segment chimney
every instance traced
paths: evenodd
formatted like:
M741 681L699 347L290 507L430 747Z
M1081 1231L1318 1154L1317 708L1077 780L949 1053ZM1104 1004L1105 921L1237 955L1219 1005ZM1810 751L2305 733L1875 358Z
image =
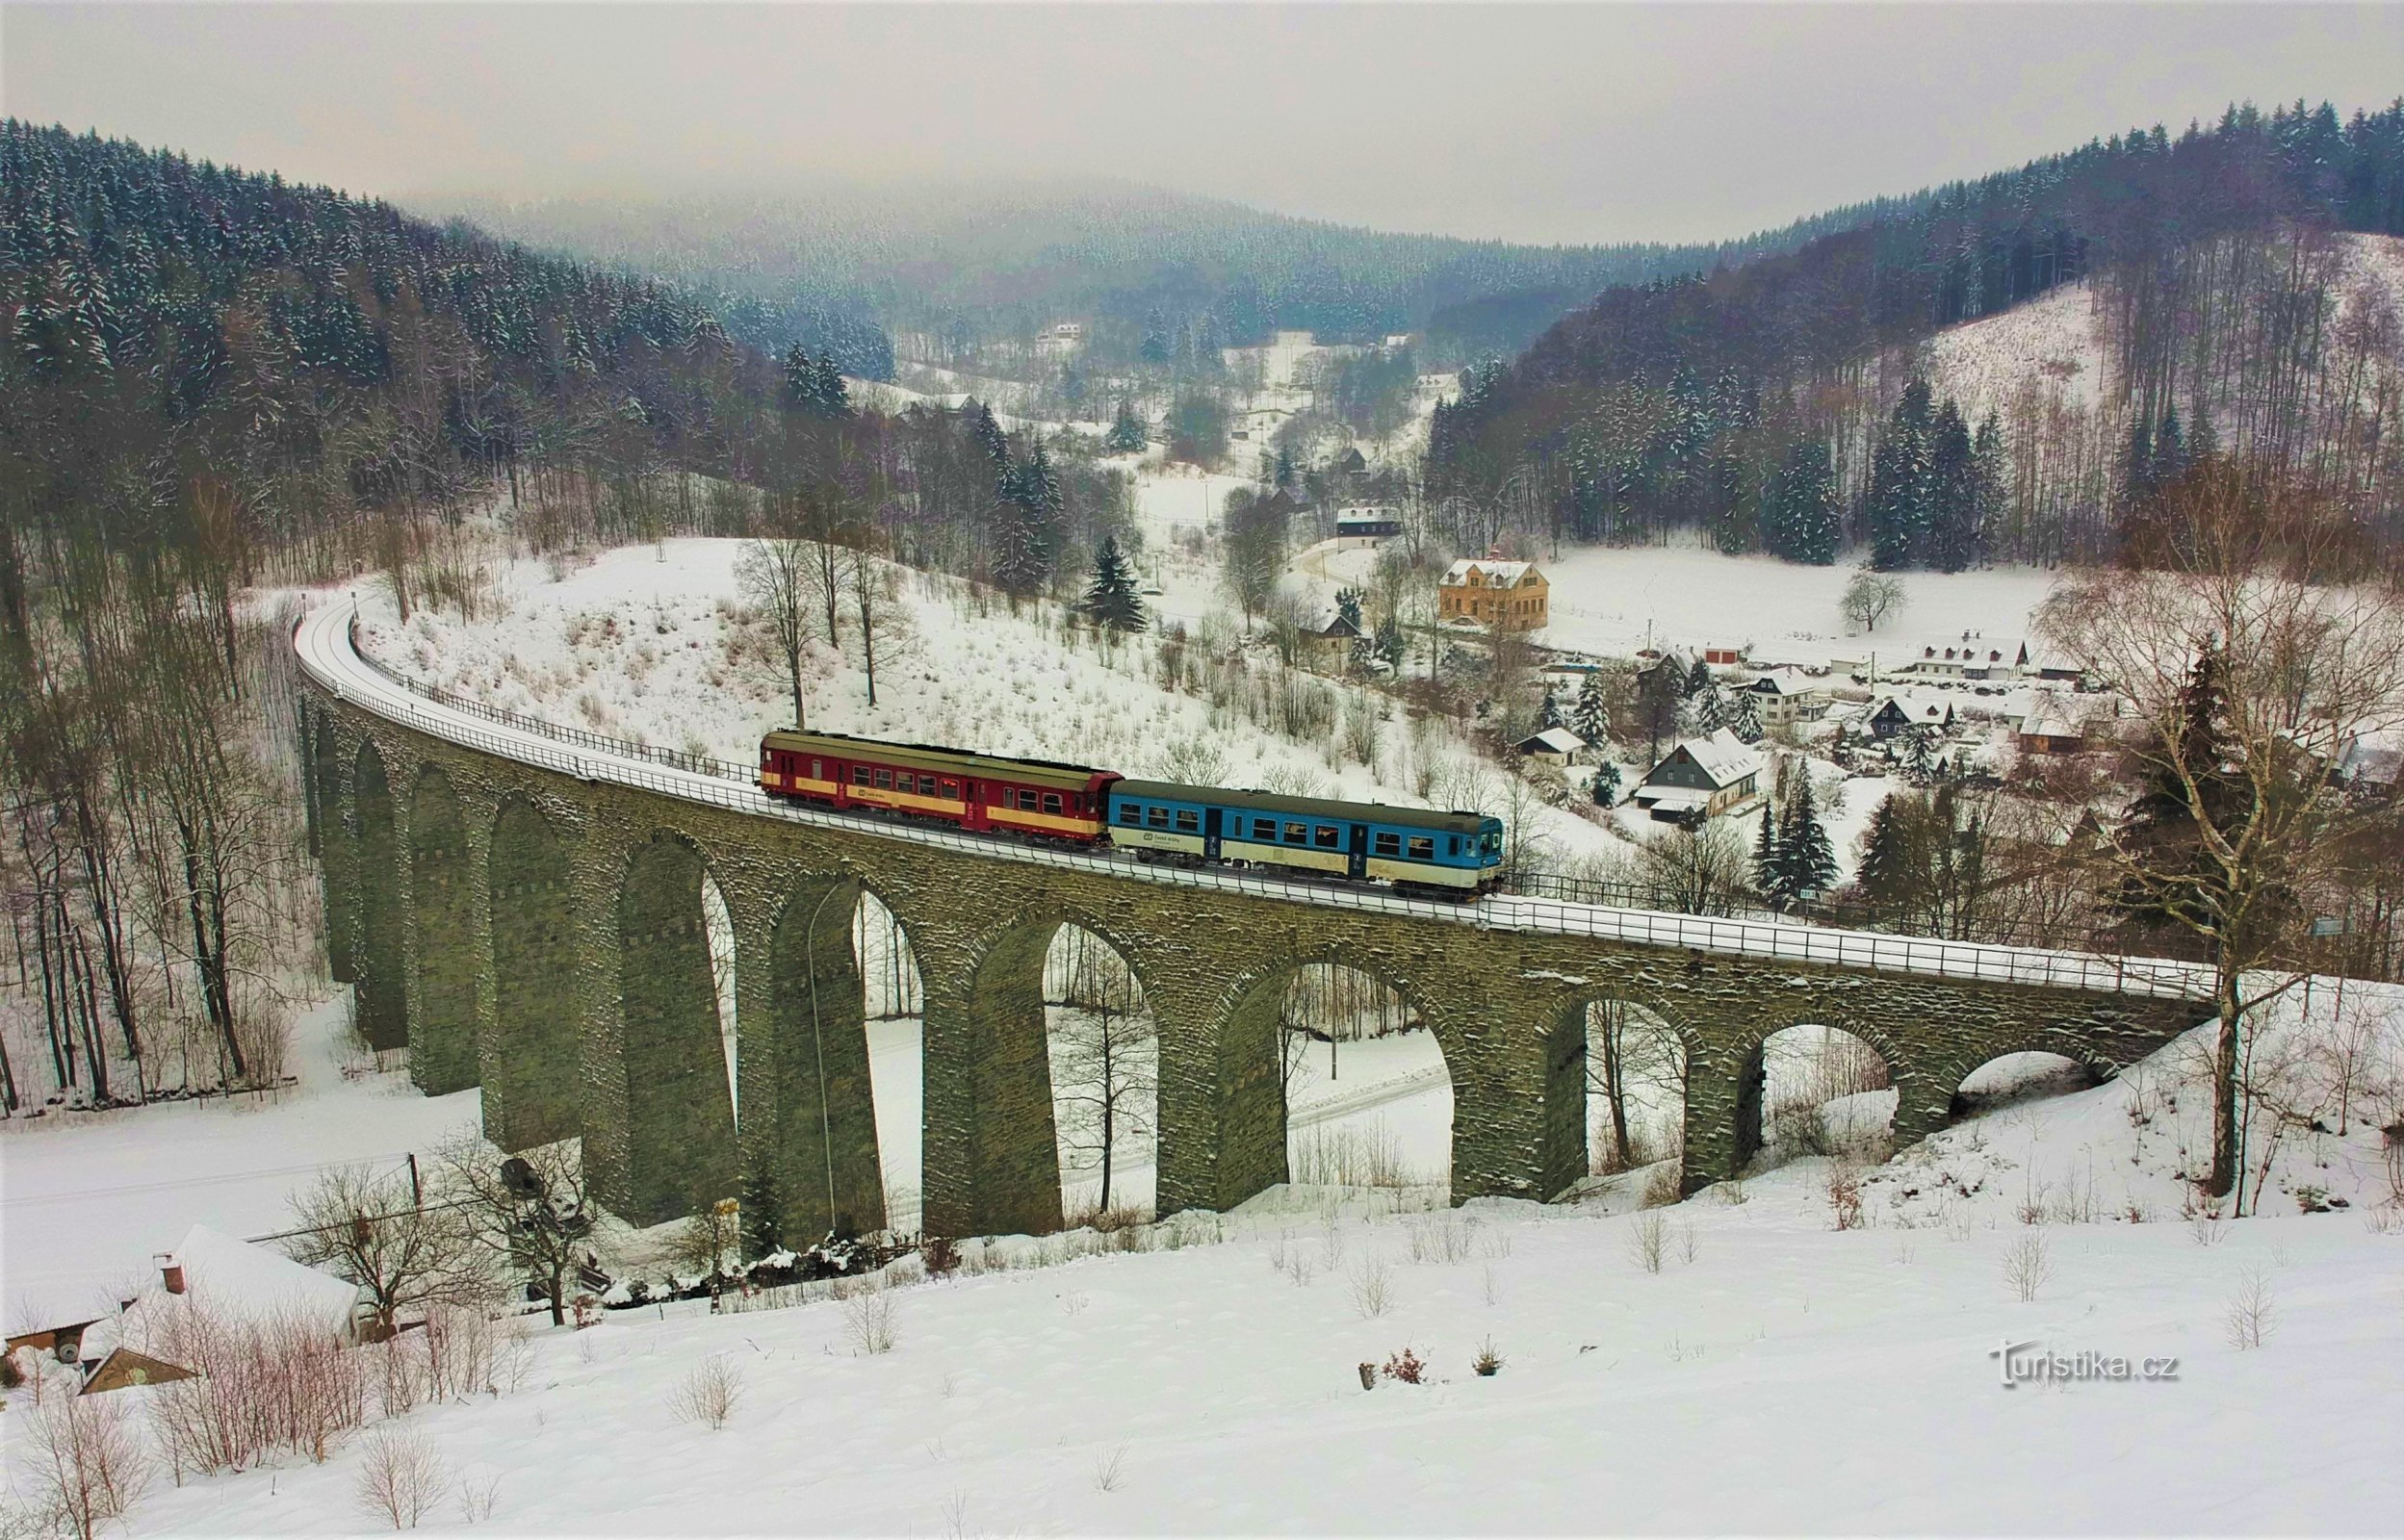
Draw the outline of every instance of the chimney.
M153 1257L160 1265L161 1279L168 1294L179 1296L186 1292L186 1276L181 1263L171 1254L163 1253Z

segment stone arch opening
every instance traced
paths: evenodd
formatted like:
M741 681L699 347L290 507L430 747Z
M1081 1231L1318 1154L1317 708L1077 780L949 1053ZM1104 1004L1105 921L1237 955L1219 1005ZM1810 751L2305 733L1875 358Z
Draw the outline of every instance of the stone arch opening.
M919 1233L923 1220L924 986L909 933L886 900L864 882L851 911L851 939L860 976L872 1099L873 1124L887 1227L901 1233Z
M522 1150L582 1134L582 1084L572 867L565 846L539 808L514 798L504 804L495 820L488 858L489 922L494 984L494 1041L485 1063L483 1113L486 1137L504 1150Z
M1737 1124L1739 1165L1761 1157L1773 1163L1802 1156L1848 1154L1866 1160L1883 1160L1893 1149L1897 1102L1894 1066L1888 1055L1860 1034L1839 1027L1805 1021L1768 1034L1748 1054L1739 1083Z
M2049 1050L2017 1050L1995 1055L1971 1070L1959 1083L1951 1096L1948 1113L1949 1122L1971 1119L2029 1102L2073 1093L2099 1086L2106 1077L2092 1065L2071 1056Z
M657 1224L737 1196L733 1085L704 896L710 874L695 848L680 836L661 833L634 850L622 875L616 907L619 950L617 964L627 1113L628 1219L638 1225Z
M428 1095L441 1095L476 1085L478 1078L475 1038L478 999L470 851L460 802L447 776L431 765L421 773L412 796L409 828L410 869L416 942L416 1013L410 1024L411 1078Z
M353 781L357 826L353 890L357 913L354 931L354 1025L365 1041L378 1053L408 1045L407 1002L401 893L403 875L399 857L394 801L383 758L372 741L363 741L356 757Z
M1160 1033L1151 1005L1126 958L1105 938L1078 924L1063 923L1053 932L1044 962L1045 1028L1064 1220L1069 1225L1153 1218L1158 1189Z
M1073 927L1096 938L1084 944L1088 958L1098 955L1096 943L1115 954L1138 998L1150 998L1126 947L1085 916L1053 911L1013 922L984 946L969 978L965 1004L965 1172L970 1230L979 1233L1048 1233L1062 1227L1068 1191L1063 1158L1076 1160L1075 1172L1099 1193L1099 1120L1070 1132L1065 1152L1054 1082L1052 1014L1047 985L1059 982L1065 993L1072 981L1052 969L1052 955L1065 928ZM1110 1022L1119 1054L1148 1024L1126 1009L1129 993L1123 988L1114 997ZM1113 1204L1118 1204L1124 1174L1117 1166L1127 1125L1113 1117ZM1144 1095L1120 1077L1111 1094L1128 1108ZM1115 974L1107 971L1078 986L1092 985L1084 999L1098 999ZM1074 1012L1088 1015L1091 1008L1081 999ZM1116 1072L1124 1078L1128 1066L1124 1056Z
M909 1131L907 1170L889 1170L883 1152L918 1116L920 1095L917 1019L898 1020L893 1012L918 1009L918 989L904 942L901 956L885 955L899 939L899 927L879 925L892 913L853 878L806 879L788 894L770 935L767 982L768 1034L749 1037L765 1051L751 1072L754 1096L773 1096L774 1140L762 1149L773 1171L745 1174L747 1219L754 1245L804 1245L829 1233L848 1236L917 1226L917 1133ZM893 1040L880 1067L867 1030L872 1014ZM911 970L906 986L889 983L907 964ZM769 1124L756 1113L745 1127Z
M1573 1004L1563 1053L1577 1056L1580 1088L1564 1111L1577 1114L1575 1132L1583 1140L1573 1159L1548 1161L1548 1171L1557 1166L1578 1177L1619 1174L1668 1163L1671 1171L1682 1171L1686 1141L1688 1045L1682 1035L1655 1011L1621 996L1601 996Z
M1221 1029L1214 1206L1228 1209L1280 1183L1395 1188L1450 1184L1454 1144L1455 1087L1451 1065L1421 1004L1385 970L1343 951L1305 957L1256 975L1240 988Z

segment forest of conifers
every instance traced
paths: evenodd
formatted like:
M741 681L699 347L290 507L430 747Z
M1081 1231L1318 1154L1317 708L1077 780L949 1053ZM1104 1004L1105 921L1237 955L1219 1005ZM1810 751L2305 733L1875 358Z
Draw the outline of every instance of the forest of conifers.
M1615 289L1553 327L1512 365L1475 371L1434 426L1427 483L1465 543L1514 526L1530 536L1630 542L1695 528L1721 549L1825 562L1857 546L1885 567L2110 558L2141 528L2148 495L2202 456L2232 455L2345 516L2391 560L2404 541L2404 457L2395 426L2404 347L2391 293L2357 282L2355 252L2336 232L2404 235L2404 102L2350 119L2300 103L2267 113L2234 107L2212 127L2141 130L1876 211L1857 227L1711 274ZM2093 404L2041 377L1977 408L1926 388L1926 344L1939 328L1987 316L2085 279L2104 341L2103 392Z

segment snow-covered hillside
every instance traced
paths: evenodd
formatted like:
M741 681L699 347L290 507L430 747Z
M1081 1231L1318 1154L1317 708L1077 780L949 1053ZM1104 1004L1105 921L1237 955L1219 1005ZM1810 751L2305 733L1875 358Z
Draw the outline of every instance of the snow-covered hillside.
M400 1424L476 1490L499 1478L489 1521L509 1533L903 1533L1790 1531L2363 1532L2387 1528L2404 1493L2392 1444L2404 1418L2404 1240L2370 1129L2290 1136L2260 1219L2185 1219L2174 1171L2203 1126L2189 1042L2101 1089L1986 1113L1867 1172L1808 1157L1669 1209L1630 1213L1637 1178L1575 1206L1481 1202L1453 1213L1397 1213L1389 1194L1279 1189L1221 1220L1199 1216L1136 1231L1118 1255L1091 1235L968 1247L960 1273L890 1291L891 1349L861 1351L860 1307L836 1301L711 1317L700 1303L611 1315L587 1331L547 1331L517 1392L414 1410ZM138 1533L298 1534L353 1528L365 1440L323 1462L156 1486L135 1511ZM698 1367L733 1369L740 1390L723 1429L679 1421L670 1399ZM2005 1382L2004 1348L2024 1376L2035 1360L2126 1359L2131 1378ZM1408 1350L1427 1366L1422 1384L1359 1374ZM1860 1223L1839 1230L1832 1192L1858 1178ZM462 1510L448 1499L427 1522L455 1527ZM1501 1365L1489 1378L1470 1365L1488 1347Z
M1991 410L2003 414L2013 398L2031 387L2065 405L2090 410L2118 394L2108 375L2111 355L2094 284L2081 281L2002 313L1940 331L1925 345L1925 367L1936 395L1954 397L1974 422ZM2335 288L2339 302L2328 321L2332 333L2370 308L2404 309L2404 238L2347 233L2335 236L2341 263Z

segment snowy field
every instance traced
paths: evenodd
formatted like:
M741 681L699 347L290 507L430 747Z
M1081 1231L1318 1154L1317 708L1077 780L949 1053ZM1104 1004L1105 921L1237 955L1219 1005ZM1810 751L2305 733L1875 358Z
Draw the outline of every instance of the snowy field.
M481 1120L477 1091L427 1099L399 1072L373 1072L340 1045L347 988L299 1019L292 1051L300 1084L273 1095L215 1098L98 1114L69 1114L0 1121L0 1304L13 1333L20 1321L114 1310L118 1283L147 1275L152 1252L169 1246L195 1221L241 1238L279 1231L290 1225L287 1195L323 1169L359 1162L389 1169Z
M711 1318L697 1302L540 1335L519 1389L407 1415L454 1477L499 1481L489 1525L510 1533L1776 1532L2384 1533L2404 1496L2404 1223L2368 1206L2387 1191L2371 1129L2289 1142L2261 1219L2186 1221L2172 1170L2202 1128L2189 1042L2107 1087L1994 1111L1861 1175L1861 1227L1834 1229L1830 1161L1808 1157L1667 1210L1632 1213L1634 1177L1576 1206L1480 1202L1451 1214L1397 1212L1392 1194L1279 1189L1227 1219L1155 1227L1133 1254L1089 1255L1071 1240L969 1248L1023 1266L896 1288L892 1350L860 1352L838 1301ZM326 1460L154 1488L136 1511L130 1532L270 1535L358 1530L359 1440ZM2175 1378L2004 1386L2001 1343L2028 1352L2176 1360ZM674 1388L711 1358L737 1370L741 1395L721 1431L679 1422L667 1405ZM1362 1385L1356 1370L1409 1349L1428 1366L1424 1383ZM2232 1304L2257 1286L2269 1310L2260 1346L2236 1345ZM2303 1216L2286 1192L2308 1183L2350 1199L2348 1211ZM1481 1378L1469 1360L1490 1343L1502 1368ZM2035 1248L2033 1298L2010 1278ZM460 1509L446 1502L427 1524L460 1528Z

